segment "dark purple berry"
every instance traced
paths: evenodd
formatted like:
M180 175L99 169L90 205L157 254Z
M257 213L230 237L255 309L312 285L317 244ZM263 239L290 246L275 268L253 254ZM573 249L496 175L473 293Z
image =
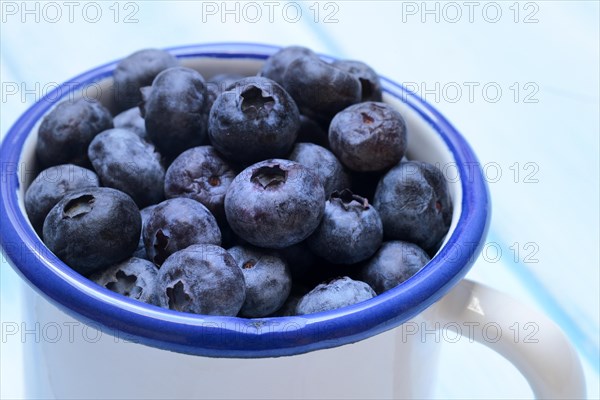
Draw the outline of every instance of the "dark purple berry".
M302 112L308 109L309 114L315 114L326 118L330 118L340 111L353 104L358 103L361 99L361 86L358 78L324 61L316 56L300 56L288 66L283 77L283 86L293 98Z
M142 101L140 90L143 87L151 85L155 77L163 70L179 65L178 60L167 52L157 49L143 49L132 54L120 61L114 72L114 95L115 101L119 110L125 110L136 106Z
M140 208L160 202L165 196L163 191L165 172L160 160L160 156L155 150L153 145L145 141L132 131L124 129L111 129L98 134L91 143L88 149L88 156L103 185L121 190L131 196Z
M271 158L282 158L291 150L296 139L300 125L298 110L293 100L289 95L279 84L266 78L256 77L250 77L238 81L227 90L219 95L211 108L209 120L209 137L212 145L230 161L244 165Z
M183 312L210 315L233 316L237 315L245 301L245 285L243 273L231 255L221 247L204 244L190 246L171 255L163 264L157 276L157 296L158 302L161 307Z
M29 218L36 231L41 234L41 232L44 220L49 212L62 198L69 191L87 187L99 187L99 181L98 176L92 171L72 164L65 164L54 166L40 172L27 189L24 202L26 211Z
M362 94L361 101L371 101L382 102L382 89L380 79L376 72L366 64L360 61L350 60L337 60L332 63L332 65L349 73L359 79L361 86L361 92Z
M378 210L383 223L384 233L390 239L401 240L414 243L429 252L448 232L452 216L452 204L445 178L438 168L430 164L419 161L402 162L387 173L378 184L373 203L374 207Z
M36 156L42 167L71 163L82 166L88 166L89 162L87 154L87 149L90 143L97 134L113 127L113 121L110 112L101 104L95 100L81 98L73 101L67 100L60 103L43 119L38 132L38 138L36 144Z
M299 46L290 46L283 48L272 55L266 60L259 74L264 77L268 78L281 84L283 84L283 77L286 70L291 63L302 56L309 56L318 57L313 51L305 47Z
M364 264L361 274L361 279L367 283L374 289L377 294L380 294L395 287L408 279L420 270L423 266L429 262L430 258L421 248L414 244L400 241L392 241L384 243L374 256Z
M323 214L325 202L325 195L320 179L307 168L295 162L275 159L261 162L248 167L237 176L229 187L225 199L225 211L227 219L233 231L243 239L256 246L270 248L284 248L300 242L309 236L318 225Z
M329 196L332 192L350 187L350 177L342 165L332 152L322 147L311 143L297 143L292 152L288 157L291 160L299 163L308 168L319 177L324 188L326 196Z
M390 168L400 162L406 150L407 142L406 124L400 113L390 106L384 103L372 102L364 102L349 107L338 113L331 122L329 129L329 141L332 151L345 166L355 171L378 171Z
M164 187L166 198L185 197L193 199L203 204L218 218L224 217L224 200L226 191L236 175L234 169L226 162L220 156L212 146L200 146L185 151L174 160L167 170Z
M156 264L161 265L167 257L177 251L185 248L194 244L206 244L221 245L221 234L214 216L200 203L194 200L186 198L174 198L163 201L154 208L143 229L144 242L148 258Z
M308 245L314 253L330 262L338 264L353 264L364 260L372 256L382 243L383 235L383 227L377 210L368 204L367 200L357 195L353 195L351 191L345 190L341 192L334 192L326 204L324 215L319 226L307 240Z
M336 309L358 303L373 298L376 294L369 285L361 281L352 280L348 277L342 277L327 283L320 284L302 298L297 305L296 310L296 315L302 315L331 310Z
M236 246L228 250L244 274L246 289L246 298L239 315L248 318L258 318L267 316L278 310L286 300L291 290L291 276L290 269L282 258L274 252L248 246Z
M130 298L151 304L157 304L156 295L156 278L158 270L154 264L148 260L132 257L126 260L112 266L103 271L93 274L90 279L99 285Z
M143 91L144 100L141 107L147 133L150 139L167 159L172 159L187 149L201 145L206 138L207 126L207 92L204 79L200 73L189 68L179 67L173 67L165 70L158 74L152 83L152 87Z
M106 268L130 257L135 250L138 243L141 227L141 219L139 210L134 201L127 194L111 188L98 188L90 187L69 192L52 208L45 220L43 228L43 238L44 242L52 252L64 262L76 271L84 275Z

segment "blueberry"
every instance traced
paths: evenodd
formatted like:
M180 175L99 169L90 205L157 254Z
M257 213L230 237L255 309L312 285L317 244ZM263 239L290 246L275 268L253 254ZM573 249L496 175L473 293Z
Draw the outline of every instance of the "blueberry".
M36 144L36 156L42 167L71 163L82 166L89 166L87 154L88 145L97 134L113 127L113 121L110 112L96 100L81 98L73 101L67 100L60 103L43 119L38 131L38 138Z
M331 310L354 304L373 298L376 294L369 285L361 281L353 280L348 277L342 277L327 283L320 284L303 297L296 306L296 315L302 315Z
M142 230L141 228L140 236L137 249L135 251L132 256L135 257L144 259L149 260L145 247L143 237L143 230L146 223L152 213L153 209L158 205L154 204L146 207L140 210L141 220L141 224Z
M148 258L156 264L161 265L167 257L177 251L185 248L194 244L206 244L221 245L221 234L214 216L200 203L194 200L186 198L172 198L159 203L153 210L144 226L143 233L145 247Z
M180 65L177 59L165 51L156 49L145 49L136 52L123 59L117 66L114 72L115 101L119 110L125 110L137 106L141 101L140 88L150 85L156 76L163 70Z
M357 103L361 100L361 87L359 79L313 55L305 55L296 59L287 67L283 79L283 86L293 98L301 111L323 116L325 118L331 118L338 112L351 105Z
M160 307L190 313L212 315L233 316L237 315L245 300L245 288L244 275L231 255L221 247L204 244L190 246L174 253L166 259L158 273L157 282L157 296Z
M349 107L338 113L333 119L329 128L329 141L332 151L346 167L356 171L378 171L390 168L400 162L406 150L407 141L406 124L400 113L390 106L384 103L374 102L364 102Z
M99 285L130 298L151 304L157 304L156 295L156 279L158 270L154 264L148 260L132 257L126 260L112 266L103 271L91 275L90 279Z
M350 177L333 153L323 147L310 143L297 143L292 152L288 157L291 160L299 163L308 168L319 177L324 188L326 196L337 190L342 190L350 186Z
M228 163L224 161L212 146L201 146L187 150L178 156L168 168L165 179L164 191L167 198L182 197L191 198L203 204L219 219L224 216L224 198L228 187L237 174Z
M374 207L378 210L383 223L384 233L390 239L401 240L415 243L426 251L433 249L449 230L452 214L452 204L446 181L441 171L436 167L425 162L417 161L402 162L387 173L378 184L374 198Z
M318 225L323 214L325 203L325 193L319 178L308 169L300 164L287 160L274 159L265 161L252 165L241 172L230 185L225 198L225 209L226 217L233 231L243 239L256 246L270 248L284 248L300 242L309 236Z
M334 192L326 204L324 215L319 226L307 240L308 245L314 253L330 262L338 264L353 264L371 257L381 245L383 237L383 229L381 220L376 209L369 205L367 200L346 189L341 192Z
M299 57L306 56L318 57L313 51L305 47L299 46L289 46L284 48L283 48L272 55L266 60L259 74L264 77L268 78L281 84L283 84L283 76L288 66Z
M90 170L71 164L64 164L62 165L54 166L40 172L27 189L24 203L27 214L34 228L41 234L42 226L47 215L54 206L69 191L87 187L99 187L99 180L96 174Z
M165 70L158 74L149 89L144 89L143 94L144 99L140 107L145 121L146 130L150 139L157 147L162 155L171 160L185 150L202 144L206 138L207 124L207 92L204 79L201 74L194 70L182 67L173 67Z
M139 107L134 107L122 112L113 118L114 128L120 128L129 130L137 134L141 138L147 141L149 141L145 126L145 122L143 118Z
M283 157L290 151L296 139L300 125L298 110L293 100L285 90L277 83L266 78L256 77L250 77L238 81L231 87L217 97L211 109L209 119L209 137L212 144L226 159L243 165L247 165L264 159Z
M291 290L291 274L289 268L283 259L274 252L248 246L236 246L228 250L244 274L246 289L246 298L239 315L243 317L252 318L264 317L276 311L283 305Z
M377 294L380 294L395 287L408 279L421 269L423 266L429 262L430 258L421 248L414 244L401 241L385 242L373 257L365 263L361 275L361 279L366 282L374 289Z
M164 197L163 189L165 172L160 161L160 155L155 152L154 146L147 142L131 131L123 129L110 129L97 135L91 143L88 149L88 156L103 185L121 190L132 197L140 208L161 201Z
M141 228L141 219L139 210L135 203L127 194L111 188L96 187L90 187L68 192L50 211L45 220L43 227L43 239L48 248L64 262L76 271L84 275L106 268L131 256L135 250L138 242Z
M349 73L359 79L361 86L361 102L371 101L382 102L382 89L380 79L376 72L369 66L361 61L349 60L336 60L331 64L334 66Z

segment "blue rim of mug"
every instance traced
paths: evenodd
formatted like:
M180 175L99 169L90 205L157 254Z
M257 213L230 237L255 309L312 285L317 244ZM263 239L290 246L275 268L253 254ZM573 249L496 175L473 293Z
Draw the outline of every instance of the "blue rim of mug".
M3 200L0 204L0 244L13 268L40 294L71 316L113 336L166 350L201 356L250 358L295 355L315 350L334 347L362 340L395 327L417 315L446 294L469 270L483 246L491 213L489 192L476 156L466 141L448 121L430 105L403 87L385 78L381 80L387 94L400 99L419 114L441 136L454 158L461 178L462 208L456 227L445 244L426 266L410 279L395 288L364 302L335 310L301 316L253 319L187 314L159 308L124 297L95 284L72 270L46 248L29 223L20 206L18 197L19 181L18 168L25 140L36 124L56 103L56 93L71 94L90 84L111 76L118 60L90 70L68 81L78 85L61 85L34 104L17 120L2 142L0 152L3 166L0 193ZM275 46L244 43L220 43L174 47L167 50L177 57L204 57L265 59L280 48Z

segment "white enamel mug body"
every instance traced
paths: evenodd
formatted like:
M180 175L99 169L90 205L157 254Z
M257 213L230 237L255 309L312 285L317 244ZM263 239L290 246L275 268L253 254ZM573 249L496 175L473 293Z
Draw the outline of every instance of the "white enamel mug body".
M578 356L558 327L545 316L525 308L514 300L488 287L464 279L440 301L419 315L396 328L353 344L286 357L251 359L213 358L182 354L154 348L124 339L118 332L105 330L94 324L86 325L72 318L32 291L28 289L29 333L24 336L26 360L26 398L87 399L109 398L170 399L235 399L250 398L273 399L417 399L430 398L438 375L455 371L438 371L437 365L440 346L444 346L443 333L433 334L439 328L453 330L451 337L460 334L486 345L510 360L527 379L538 399L585 399L585 384ZM510 328L516 323L522 326L534 320L538 329L534 341L515 340ZM18 329L14 335L24 335Z

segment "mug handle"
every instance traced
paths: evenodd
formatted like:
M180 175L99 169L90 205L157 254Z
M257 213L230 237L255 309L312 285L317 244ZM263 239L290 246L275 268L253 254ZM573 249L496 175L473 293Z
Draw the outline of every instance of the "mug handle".
M441 324L435 326L451 329L458 324L469 327L469 337L495 351L511 362L526 378L537 399L586 399L585 379L579 357L565 335L555 323L541 313L527 307L510 297L487 286L468 280L462 280L433 308L433 320ZM457 332L465 329L453 329Z

